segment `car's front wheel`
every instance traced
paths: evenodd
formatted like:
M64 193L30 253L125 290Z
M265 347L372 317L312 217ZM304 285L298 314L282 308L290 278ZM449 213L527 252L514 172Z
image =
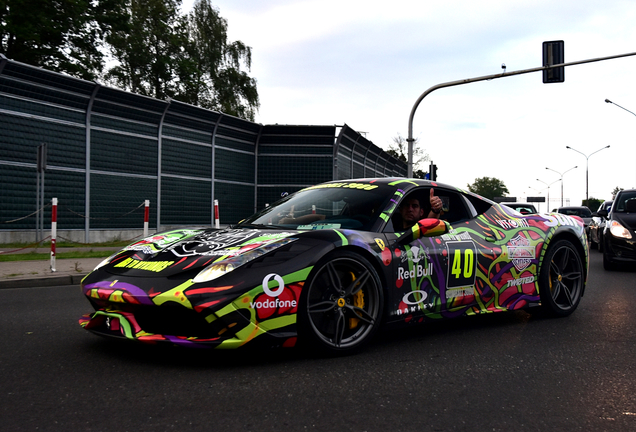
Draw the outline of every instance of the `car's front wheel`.
M299 343L303 346L332 354L344 354L357 351L369 342L379 327L383 309L383 293L379 278L373 266L363 257L347 251L332 253L323 259L315 266L304 287L299 312Z
M612 271L617 269L617 265L612 259L607 251L603 251L603 266L604 270L608 271Z
M571 315L577 307L584 291L585 275L582 257L576 247L569 240L559 240L549 247L543 261L540 273L540 294L543 308L549 315L559 317Z

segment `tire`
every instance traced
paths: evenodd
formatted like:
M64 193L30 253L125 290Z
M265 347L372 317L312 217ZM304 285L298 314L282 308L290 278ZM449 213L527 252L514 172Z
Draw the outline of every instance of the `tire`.
M612 260L607 252L603 252L603 266L604 270L609 271L613 271L617 269L617 264L613 261Z
M315 266L306 283L302 293L299 314L299 344L310 350L332 355L350 354L358 351L369 342L378 330L382 317L384 297L381 284L377 273L371 264L361 256L346 251L331 254L324 258Z
M585 273L583 265L583 260L575 246L569 240L559 240L548 248L540 272L540 293L543 309L549 315L555 317L566 317L575 311L583 294Z

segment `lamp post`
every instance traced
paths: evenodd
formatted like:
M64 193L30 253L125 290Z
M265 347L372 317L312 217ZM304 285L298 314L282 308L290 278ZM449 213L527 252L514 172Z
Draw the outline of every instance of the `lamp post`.
M555 180L555 181L549 184L539 179L535 179L538 181L545 184L546 185L548 190L547 195L547 208L546 212L547 214L550 210L549 211L550 203L549 199L550 187L551 185L561 180L563 179L561 179Z
M575 167L569 169L562 173L559 172L553 169L546 167L547 170L550 170L555 172L561 176L561 207L563 207L563 175L568 172L576 168L577 168L577 166L573 166Z
M566 146L567 149L570 149L575 151L581 154L585 157L586 157L586 204L590 204L588 203L589 197L589 157L594 154L602 150L610 147L610 145L606 146L593 152L588 155L586 155L580 151L573 148L569 146Z
M633 112L613 102L608 99L605 99L606 104L607 103L610 103L632 114L636 116L636 114Z
M607 103L610 103L632 114L636 116L636 114L633 112L615 103L608 99L605 99L606 104Z

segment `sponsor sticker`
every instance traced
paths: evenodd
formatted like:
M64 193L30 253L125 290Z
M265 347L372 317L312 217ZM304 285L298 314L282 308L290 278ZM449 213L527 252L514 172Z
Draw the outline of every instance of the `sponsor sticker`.
M507 244L508 254L513 264L518 271L521 271L525 269L531 264L533 259L535 259L535 249L531 245L530 241L521 235L517 235Z

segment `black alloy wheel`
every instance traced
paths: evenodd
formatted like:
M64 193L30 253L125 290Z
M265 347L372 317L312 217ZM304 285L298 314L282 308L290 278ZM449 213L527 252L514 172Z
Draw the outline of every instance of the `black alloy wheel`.
M383 308L383 294L378 275L371 264L360 255L344 251L331 254L319 262L312 272L305 286L301 299L299 342L308 348L331 354L346 354L358 351L362 346L366 345L376 332L380 324Z
M540 276L540 295L544 310L551 316L560 317L568 316L575 311L583 294L585 279L585 272L581 255L577 248L569 240L559 240L554 244L550 246L544 258Z

